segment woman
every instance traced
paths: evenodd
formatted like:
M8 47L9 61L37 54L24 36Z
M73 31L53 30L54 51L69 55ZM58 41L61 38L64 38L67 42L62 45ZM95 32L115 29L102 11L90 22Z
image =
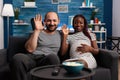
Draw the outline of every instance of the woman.
M96 68L97 66L96 60L95 59L92 54L98 54L99 50L96 42L96 38L95 34L91 33L88 31L88 27L86 26L88 26L87 21L83 15L80 14L76 15L75 15L73 19L73 23L74 33L70 35L67 34L69 34L69 30L67 28L65 24L62 28L63 35L62 44L62 55L64 55L68 49L69 45L70 47L70 58L72 58L72 60L76 60L82 62L85 66L85 67L89 68L93 69L91 68Z

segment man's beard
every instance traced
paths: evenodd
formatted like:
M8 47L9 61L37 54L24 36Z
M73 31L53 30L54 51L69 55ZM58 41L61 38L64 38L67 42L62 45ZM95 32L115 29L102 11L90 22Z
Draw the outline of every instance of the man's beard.
M51 32L54 32L57 28L58 27L55 25L50 25L46 26L46 29ZM57 27L54 27L54 29L50 29L51 27L55 26Z

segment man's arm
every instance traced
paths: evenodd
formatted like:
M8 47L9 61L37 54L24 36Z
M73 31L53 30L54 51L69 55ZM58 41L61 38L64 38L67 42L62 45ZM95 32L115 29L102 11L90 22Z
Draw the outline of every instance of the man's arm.
M38 38L41 31L43 30L44 26L42 24L42 16L38 14L39 15L36 15L35 19L34 17L35 29L33 33L28 40L25 45L25 47L27 50L27 51L31 53L35 50L36 50Z
M37 42L40 31L38 30L39 31L35 30L34 30L33 34L31 36L28 40L25 45L25 49L26 48L28 52L32 53L36 48L37 46Z

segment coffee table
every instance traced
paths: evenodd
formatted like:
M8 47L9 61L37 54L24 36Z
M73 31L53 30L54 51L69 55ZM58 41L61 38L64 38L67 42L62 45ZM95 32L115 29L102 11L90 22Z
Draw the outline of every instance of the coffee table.
M88 78L87 79L89 78L91 80L92 79L92 75L93 75L96 73L92 70L87 68L83 68L82 72L81 70L80 73L76 74L71 74L67 73L67 71L61 66L63 65L59 65L60 69L59 73L57 74L59 75L52 75L53 70L54 72L55 67L58 67L58 65L48 65L46 66L38 67L31 70L30 73L32 76L32 80L78 80L86 78L84 79Z

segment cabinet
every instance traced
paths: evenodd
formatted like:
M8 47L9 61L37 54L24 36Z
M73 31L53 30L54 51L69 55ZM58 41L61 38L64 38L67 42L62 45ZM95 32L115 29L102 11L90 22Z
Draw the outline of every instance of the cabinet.
M92 25L92 32L96 34L97 41L99 48L105 48L106 41L107 35L107 29L105 27L105 23L99 23L101 24L96 23L98 24L95 23L93 24L89 24ZM97 28L96 29L96 27L97 27Z

